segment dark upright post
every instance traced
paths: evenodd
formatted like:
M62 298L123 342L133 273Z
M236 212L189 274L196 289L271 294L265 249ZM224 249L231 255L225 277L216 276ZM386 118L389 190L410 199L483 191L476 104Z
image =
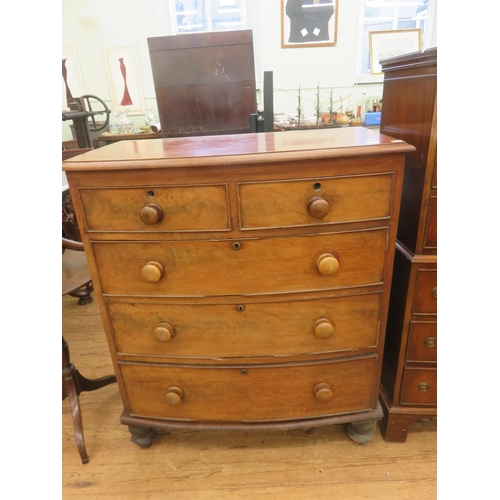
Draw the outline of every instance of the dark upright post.
M265 71L264 74L264 132L274 132L274 115L273 92L273 71Z

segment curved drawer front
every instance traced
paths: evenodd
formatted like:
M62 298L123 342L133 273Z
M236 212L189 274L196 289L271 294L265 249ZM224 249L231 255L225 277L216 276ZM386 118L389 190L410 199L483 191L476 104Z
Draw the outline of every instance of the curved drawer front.
M219 241L125 242L91 242L104 294L188 296L243 295L344 288L381 283L383 279L388 231L386 227L381 229L332 234ZM321 274L317 261L327 254L326 272L334 272L329 275Z
M184 231L229 230L229 221L226 185L203 185L201 186L177 186L173 187L155 186L140 188L92 188L80 189L79 192L85 214L85 222L89 231L112 231L159 232Z
M130 409L132 415L170 419L185 419L201 421L247 421L282 420L332 415L372 408L373 389L377 357L370 357L330 362L312 363L308 364L224 367L193 366L189 367L129 364L119 364Z
M134 354L163 357L210 358L285 356L349 350L377 345L378 335L378 324L381 294L373 293L345 297L285 302L194 305L178 304L141 304L107 303L108 310L112 325L117 352L124 354Z
M435 406L437 403L437 369L432 369L410 368L404 368L401 396L401 403L404 404L428 405Z
M254 229L259 228L297 226L316 224L349 222L388 218L391 212L393 188L393 174L355 176L313 179L307 180L246 183L238 184L240 219L241 229Z

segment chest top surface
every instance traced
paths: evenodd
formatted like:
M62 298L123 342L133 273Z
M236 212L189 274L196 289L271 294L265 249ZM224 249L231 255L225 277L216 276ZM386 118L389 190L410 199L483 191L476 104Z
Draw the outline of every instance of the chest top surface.
M362 127L336 129L262 133L196 137L122 141L88 152L63 162L63 171L134 169L143 167L152 168L202 166L216 163L235 164L254 162L278 162L290 159L327 158L392 153L406 153L414 150L413 146L404 142Z

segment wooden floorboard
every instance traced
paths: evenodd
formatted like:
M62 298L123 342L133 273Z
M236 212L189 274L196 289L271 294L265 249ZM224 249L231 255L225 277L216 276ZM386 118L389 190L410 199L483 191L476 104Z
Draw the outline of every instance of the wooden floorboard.
M240 431L172 431L159 435L149 449L143 450L131 442L128 429L119 423L122 407L117 385L113 384L94 392L82 393L80 397L82 409L85 440L90 461L86 466L82 464L77 450L68 399L62 401L62 499L141 500L171 499L180 500L258 500L263 499L282 500L326 499L371 500L424 500L437 498L437 464L436 421L418 422L409 428L407 443L386 443L378 430L372 443L357 445L346 435L345 426L323 427L309 430L244 432ZM113 373L97 303L79 307L75 298L63 297L63 334L69 345L72 361L84 377L95 378Z

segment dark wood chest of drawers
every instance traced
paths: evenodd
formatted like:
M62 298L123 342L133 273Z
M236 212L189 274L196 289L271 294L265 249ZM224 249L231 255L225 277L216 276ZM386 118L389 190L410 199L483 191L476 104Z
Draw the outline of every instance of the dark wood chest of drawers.
M414 150L413 146L362 128L334 130L124 141L91 152L64 163L91 271L124 407L121 422L129 427L133 441L144 448L150 445L157 431L173 428L237 429L299 427L345 423L352 438L360 443L372 439L374 422L382 418L378 393L405 154Z
M385 417L379 424L387 441L405 441L407 436L407 426L418 420L435 417L437 413L437 114L436 110L437 66L437 49L430 49L425 51L389 59L382 64L384 75L384 88L381 132L404 140L416 147L416 151L407 155L405 168L389 314L382 376L381 395Z

